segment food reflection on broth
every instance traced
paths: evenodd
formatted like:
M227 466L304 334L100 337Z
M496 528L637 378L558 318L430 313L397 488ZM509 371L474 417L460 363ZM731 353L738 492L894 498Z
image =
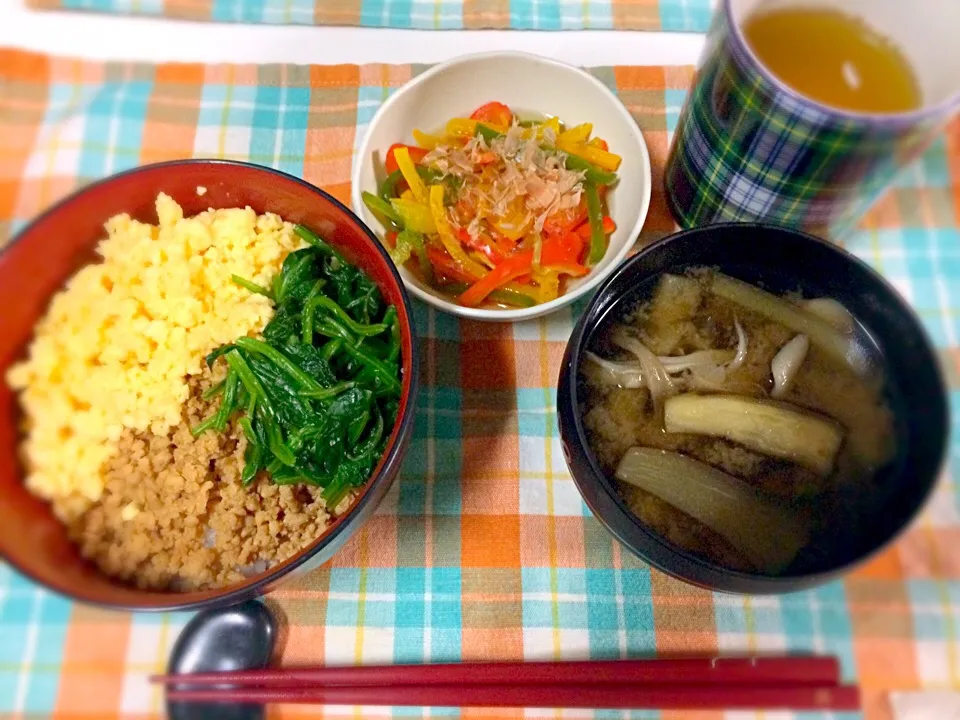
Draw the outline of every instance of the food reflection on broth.
M600 330L581 367L582 409L589 442L603 470L613 478L627 506L645 524L679 547L731 569L776 574L810 563L847 528L840 521L846 496L871 490L869 485L879 469L892 460L896 448L893 416L882 395L883 377L862 344L854 320L842 305L832 299L776 295L713 270L699 268L680 275L661 275L651 296Z

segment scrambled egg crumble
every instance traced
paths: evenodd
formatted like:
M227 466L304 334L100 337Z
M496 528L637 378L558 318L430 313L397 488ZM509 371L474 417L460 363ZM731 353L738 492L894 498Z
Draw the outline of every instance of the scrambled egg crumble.
M267 287L287 254L302 245L290 225L274 214L257 215L251 208L207 211L187 219L174 199L162 193L156 201L159 226L137 222L124 213L106 222L108 237L97 246L103 262L82 268L52 300L49 309L39 323L26 360L10 369L8 383L20 392L27 430L23 448L29 490L52 501L61 518L73 518L99 499L104 489L104 465L117 451L117 443L125 429L163 435L181 421L181 407L189 396L188 378L202 373L205 355L222 344L259 332L274 314L270 301L232 283L234 273Z

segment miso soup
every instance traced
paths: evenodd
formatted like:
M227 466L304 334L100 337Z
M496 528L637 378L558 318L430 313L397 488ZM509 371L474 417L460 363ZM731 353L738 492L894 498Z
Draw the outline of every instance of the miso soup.
M872 479L896 454L894 417L884 394L884 375L863 341L862 331L844 307L830 298L804 298L798 294L782 296L703 267L680 275L660 275L652 292L600 330L580 369L584 419L590 445L603 470L614 479L625 503L641 522L681 548L731 569L775 575L814 565L828 543L840 542L855 522L843 508L855 506L848 499L873 494Z

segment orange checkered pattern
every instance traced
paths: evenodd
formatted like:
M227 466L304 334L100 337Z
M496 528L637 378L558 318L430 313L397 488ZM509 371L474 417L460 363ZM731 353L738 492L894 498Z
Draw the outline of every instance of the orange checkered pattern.
M709 24L713 2L709 0L581 0L574 2L563 0L134 0L27 0L28 5L37 9L52 9L163 16L190 20L276 24L323 25L344 25L432 30L457 29L501 29L556 30L599 29L705 32Z
M326 567L289 582L266 599L286 622L279 660L282 664L432 662L479 659L610 658L668 652L815 651L839 655L846 676L862 683L869 720L890 719L889 692L918 689L956 689L960 683L960 517L956 479L960 461L960 442L954 433L949 466L924 516L897 544L849 577L811 591L776 597L727 596L693 588L658 573L620 547L588 513L565 468L556 428L554 378L578 308L561 310L548 318L507 326L460 321L415 302L414 319L423 341L423 388L413 442L400 477L373 518ZM379 65L337 67L105 64L48 57L0 50L0 245L49 204L86 182L143 163L194 156L242 159L283 169L348 199L351 157L374 112L389 94L423 68ZM53 595L0 564L0 718L160 718L163 698L145 679L162 668L186 615L129 615L92 610ZM960 124L907 172L846 246L883 272L913 302L938 346L947 370L954 414L960 406L960 186ZM654 197L641 244L673 230L660 185L668 145L692 72L691 68L617 67L590 70L618 94L644 131L654 166ZM272 717L355 718L423 715L421 709L280 707ZM592 713L434 709L431 714L459 718L594 717ZM646 718L719 720L724 714L671 713L626 714Z

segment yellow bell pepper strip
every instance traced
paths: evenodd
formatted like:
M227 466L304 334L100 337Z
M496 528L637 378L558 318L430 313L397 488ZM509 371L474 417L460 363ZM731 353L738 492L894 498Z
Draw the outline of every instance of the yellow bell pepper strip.
M546 273L551 272L559 275L562 274L570 275L574 277L582 277L589 273L589 269L577 263L558 263L547 266L545 264L540 271Z
M518 124L526 130L523 134L523 138L533 138L541 142L545 140L546 132L547 129L552 130L554 141L561 132L561 122L558 117L552 117L543 121L522 121Z
M499 289L503 291L508 291L516 295L521 295L526 297L533 301L534 304L538 301L538 289L531 285L524 285L518 282L510 282Z
M546 136L546 130L552 130L554 138L561 134L562 129L559 117L554 116L539 125L536 129L536 138L541 141L545 140Z
M422 233L435 233L437 229L429 207L423 204L403 198L394 198L389 202L401 219L405 228Z
M454 235L446 216L446 210L444 206L444 187L438 184L430 186L429 197L430 209L437 232L444 247L452 258L472 274L479 277L487 271L483 267L469 257L464 250L459 241Z
M477 121L465 118L454 118L448 121L445 128L447 135L457 138L469 138L476 134L477 128Z
M376 215L386 221L389 225L398 229L403 229L403 221L398 212L393 208L391 204L382 198L365 191L362 194L362 199L367 208Z
M599 137L595 137L589 140L588 145L599 148L605 151L609 149L607 142L603 139Z
M533 274L533 276L539 287L539 299L540 303L544 303L549 302L557 298L559 294L559 273L550 269L545 269Z
M488 143L501 136L506 133L507 128L490 122L479 122L473 119L457 118L449 120L446 126L446 133L450 136L457 138L467 138L477 135L482 135Z
M581 144L575 154L579 155L602 168L613 172L617 171L622 161L621 156L603 149L586 144Z
M532 220L521 201L512 203L508 210L507 215L502 217L496 216L488 219L490 226L500 235L514 242L518 241L526 235Z
M456 299L459 303L467 307L475 307L481 303L495 290L505 285L516 278L531 272L533 254L531 250L519 253L504 260L493 270L472 285Z
M421 203L427 203L427 197L426 188L416 169L407 147L403 146L395 149L394 153L397 163L405 181L406 181L416 200Z
M588 212L588 220L590 228L590 240L587 258L587 264L592 266L598 263L603 257L606 251L606 235L604 231L602 207L596 185L586 182L584 186L584 194L586 199Z
M620 166L622 159L620 156L602 149L581 142L577 143L572 142L568 142L558 138L558 147L566 153L580 157L601 168L608 171L616 171Z
M414 140L420 147L428 150L432 150L439 145L443 143L444 139L442 137L425 133L415 128L412 133Z
M561 133L557 137L558 145L562 143L574 144L587 142L593 128L592 123L583 123Z
M533 242L533 254L532 267L535 273L540 271L543 245L543 239L541 234L537 233L534 237Z

